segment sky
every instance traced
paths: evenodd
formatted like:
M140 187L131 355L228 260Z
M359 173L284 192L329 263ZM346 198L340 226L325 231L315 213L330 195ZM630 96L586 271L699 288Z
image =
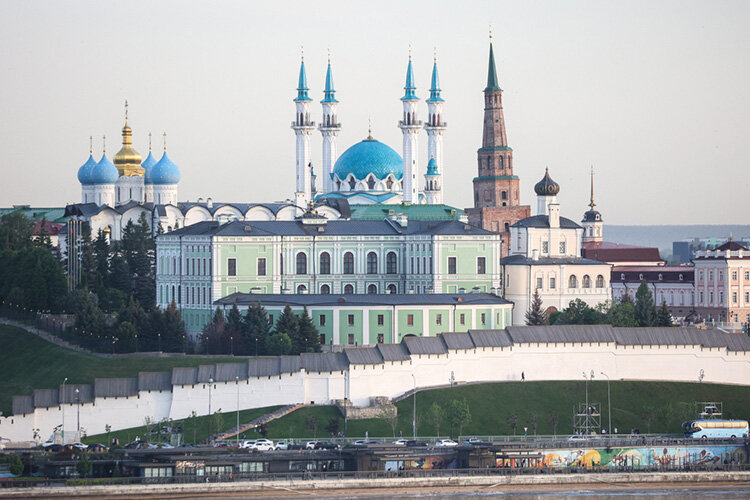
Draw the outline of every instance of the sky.
M314 120L319 122L328 49L331 54L342 128L338 143L339 153L366 137L370 118L374 137L401 152L401 131L397 129L410 43L419 95L425 100L436 50L448 126L444 136L444 197L447 204L462 208L472 206L472 178L477 175L476 151L481 143L484 87L487 79L488 28L491 24L507 128L523 202L535 206L533 187L547 168L560 186L561 214L579 221L589 200L589 169L594 166L597 207L608 224L747 224L750 206L747 144L750 133L750 1L377 1L262 2L258 1L4 1L0 3L0 186L0 205L58 206L81 201L76 172L89 155L89 136L94 136L94 156L100 158L104 133L110 159L119 150L126 98L136 149L146 157L149 131L154 134L153 151L159 157L165 130L169 156L181 169L180 200L211 197L223 202L269 202L294 196L295 140L291 125L302 44L307 68ZM320 167L322 140L317 130L312 136L313 164ZM420 137L420 173L426 169L426 133ZM420 103L421 119L426 116L426 103Z

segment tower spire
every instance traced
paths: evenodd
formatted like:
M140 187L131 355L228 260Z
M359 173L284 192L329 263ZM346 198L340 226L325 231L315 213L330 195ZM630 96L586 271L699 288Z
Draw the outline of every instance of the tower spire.
M487 86L485 90L501 90L498 81L495 60L494 56L493 43L492 38L493 38L491 25L489 37L490 45L489 60L488 73Z
M434 55L434 61L432 74L431 79L431 83L429 91L430 92L430 96L427 102L432 102L443 101L440 94L441 90L439 82L439 77L437 63L436 52L435 48Z
M335 98L335 91L331 64L330 51L329 49L328 56L328 63L325 82L324 95L324 99L320 103L333 103L338 102Z
M593 164L591 167L590 182L591 186L590 203L589 205L591 210L593 211L595 206L596 206L594 202L594 177Z
M416 100L417 98L415 91L416 91L415 79L414 78L412 61L411 54L411 44L409 47L409 58L407 70L406 80L404 89L405 93L401 100Z
M308 88L305 65L304 60L304 49L302 46L301 51L301 61L297 88L298 94L295 101L309 101L311 100L308 94L309 88Z

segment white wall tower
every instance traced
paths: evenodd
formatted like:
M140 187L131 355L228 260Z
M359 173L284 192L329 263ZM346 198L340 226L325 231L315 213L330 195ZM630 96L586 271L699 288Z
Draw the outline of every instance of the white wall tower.
M418 159L418 135L423 123L417 119L417 105L419 101L416 95L412 63L410 53L405 86L405 93L401 100L403 104L403 118L398 125L403 135L403 177L402 182L404 203L419 203L419 197L417 181Z
M310 164L311 152L310 136L315 127L314 123L310 118L309 106L312 99L309 96L303 54L301 63L297 90L298 94L294 101L296 105L296 116L291 128L295 131L296 139L296 181L295 204L304 209L312 198L311 187L311 168Z
M435 167L433 175L433 179L437 185L437 189L433 191L430 197L432 201L426 201L426 203L433 204L442 204L443 200L442 185L439 181L439 177L434 177L435 175L440 176L443 172L443 136L447 123L442 121L442 109L444 100L441 98L437 65L435 56L431 81L430 96L426 101L428 108L428 120L424 127L428 137L428 155L430 158L430 164L428 164L428 170L431 165ZM428 179L428 187L430 183Z
M334 191L332 178L334 165L337 159L336 137L341 129L341 125L338 121L337 111L338 101L335 96L331 65L329 55L324 94L324 98L321 102L323 114L322 115L322 121L319 128L323 137L322 152L322 184L321 189L324 194Z

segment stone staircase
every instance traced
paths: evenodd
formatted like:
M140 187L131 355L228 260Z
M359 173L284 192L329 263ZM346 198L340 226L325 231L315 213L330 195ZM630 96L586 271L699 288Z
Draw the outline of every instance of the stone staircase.
M234 427L224 432L211 436L208 440L209 442L220 441L237 435L279 418L283 417L301 408L308 406L304 404L293 404L291 405L287 405L272 412L258 417L247 423L239 425L240 427Z

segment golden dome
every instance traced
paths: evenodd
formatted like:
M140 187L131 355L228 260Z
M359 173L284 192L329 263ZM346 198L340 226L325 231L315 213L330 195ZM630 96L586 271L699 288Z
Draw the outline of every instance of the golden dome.
M126 123L122 130L122 147L118 153L114 156L114 163L118 170L120 176L142 176L146 173L141 165L142 161L142 156L132 147L132 131L126 119Z

